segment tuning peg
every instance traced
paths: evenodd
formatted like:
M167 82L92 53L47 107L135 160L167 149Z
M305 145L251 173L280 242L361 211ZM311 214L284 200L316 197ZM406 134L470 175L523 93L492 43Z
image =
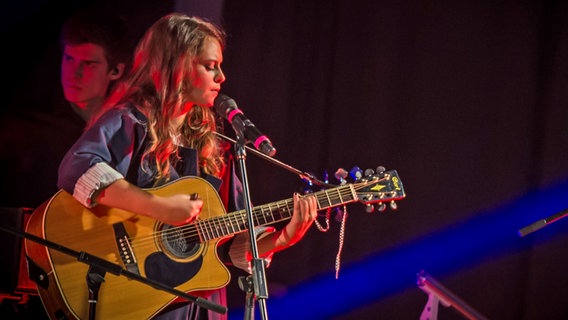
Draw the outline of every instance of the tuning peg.
M390 201L389 205L392 210L397 210L398 206L397 203L393 200L391 201Z
M360 168L356 166L352 168L349 174L354 180L358 180L362 178L363 170Z
M369 168L370 169L366 169L364 173L365 177L369 177L373 175L375 173L374 170Z
M348 182L344 179L347 177L348 173L345 169L341 168L338 168L334 175L337 180L339 180L341 185L344 185Z
M381 173L385 172L386 170L386 168L382 166L378 166L376 169L376 172L380 174Z
M372 204L366 204L366 208L365 209L367 213L371 213L374 212L375 208Z
M380 212L384 212L386 209L386 204L382 202L377 205L378 207L378 211Z

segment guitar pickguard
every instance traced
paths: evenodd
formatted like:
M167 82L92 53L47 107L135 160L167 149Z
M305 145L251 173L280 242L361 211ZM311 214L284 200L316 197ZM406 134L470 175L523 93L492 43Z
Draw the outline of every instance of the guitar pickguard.
M198 273L202 266L203 262L203 258L200 256L193 261L184 263L171 260L167 255L162 252L155 252L148 256L145 262L145 267L147 278L154 280L172 287L175 287L188 281L194 277Z

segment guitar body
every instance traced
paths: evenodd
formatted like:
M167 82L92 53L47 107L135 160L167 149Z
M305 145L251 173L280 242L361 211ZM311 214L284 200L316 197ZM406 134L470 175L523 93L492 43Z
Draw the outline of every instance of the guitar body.
M150 193L162 196L197 193L204 203L198 220L183 226L173 227L131 212L99 205L91 209L85 208L68 193L61 190L33 212L26 227L26 232L92 259L98 258L119 266L121 275L97 272L76 257L25 238L24 242L30 265L30 275L37 283L38 291L47 312L52 319L90 319L93 313L89 307L90 294L87 279L103 278L94 312L97 319L150 319L181 298L124 276L124 270L195 296L205 297L212 291L226 286L231 278L229 272L217 256L217 246L230 236L248 230L249 224L245 210L226 213L221 200L215 189L205 180L195 177L185 177L157 188L147 189ZM309 194L316 197L318 211L358 201L383 208L387 202L392 209L396 209L395 201L405 198L404 188L396 170L386 171L382 170L353 184L347 184ZM257 226L268 225L291 218L293 213L294 199L290 198L252 208L253 224Z
M27 232L67 248L94 256L119 265L123 268L192 295L207 296L207 292L224 287L230 280L229 270L219 260L216 250L221 238L209 241L192 243L166 242L173 229L153 219L122 210L100 206L90 209L84 207L68 193L61 190L32 214L26 228ZM68 318L89 319L89 293L86 277L90 270L89 265L72 256L25 239L26 255L47 274L47 286L38 286L38 292L51 319L61 318L63 314ZM174 295L120 275L106 272L99 290L96 311L96 319L149 319L178 298ZM199 219L206 219L227 214L215 189L202 178L187 177L147 191L158 195L189 194L198 193L204 203ZM132 251L125 255L119 241L123 232Z

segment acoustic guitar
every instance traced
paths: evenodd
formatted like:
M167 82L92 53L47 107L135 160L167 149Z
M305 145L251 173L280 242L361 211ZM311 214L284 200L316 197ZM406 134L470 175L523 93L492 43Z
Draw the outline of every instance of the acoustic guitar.
M221 242L238 233L247 231L249 227L245 210L227 213L217 192L207 181L197 177L185 177L159 187L144 190L157 195L190 194L198 193L204 202L200 216L195 222L176 227L127 211L100 205L90 209L83 206L68 193L62 190L33 212L26 227L27 232L78 252L85 252L96 257L121 266L126 270L192 295L206 297L209 292L226 286L230 280L230 272L219 259L216 248ZM25 240L26 254L29 260L42 271L38 281L38 292L47 312L52 319L89 319L89 292L86 279L89 269L88 265L71 256L29 240ZM98 301L96 305L96 318L101 319L150 319L176 300L177 296L123 276L106 273L98 291ZM356 182L312 193L317 197L318 211L355 202L370 204L392 203L405 197L403 186L396 171L391 169L362 179ZM254 226L268 225L291 218L293 211L293 198L253 207Z

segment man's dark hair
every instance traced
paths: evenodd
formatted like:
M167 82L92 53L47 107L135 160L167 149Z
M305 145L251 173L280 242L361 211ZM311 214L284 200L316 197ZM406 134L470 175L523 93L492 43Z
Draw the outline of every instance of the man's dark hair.
M81 10L72 15L63 25L60 35L60 44L63 51L65 45L78 45L88 43L92 43L101 46L104 50L110 69L114 68L119 62L124 62L126 66L125 73L129 70L131 58L133 53L133 43L128 25L124 17L113 15L105 12L94 10Z

